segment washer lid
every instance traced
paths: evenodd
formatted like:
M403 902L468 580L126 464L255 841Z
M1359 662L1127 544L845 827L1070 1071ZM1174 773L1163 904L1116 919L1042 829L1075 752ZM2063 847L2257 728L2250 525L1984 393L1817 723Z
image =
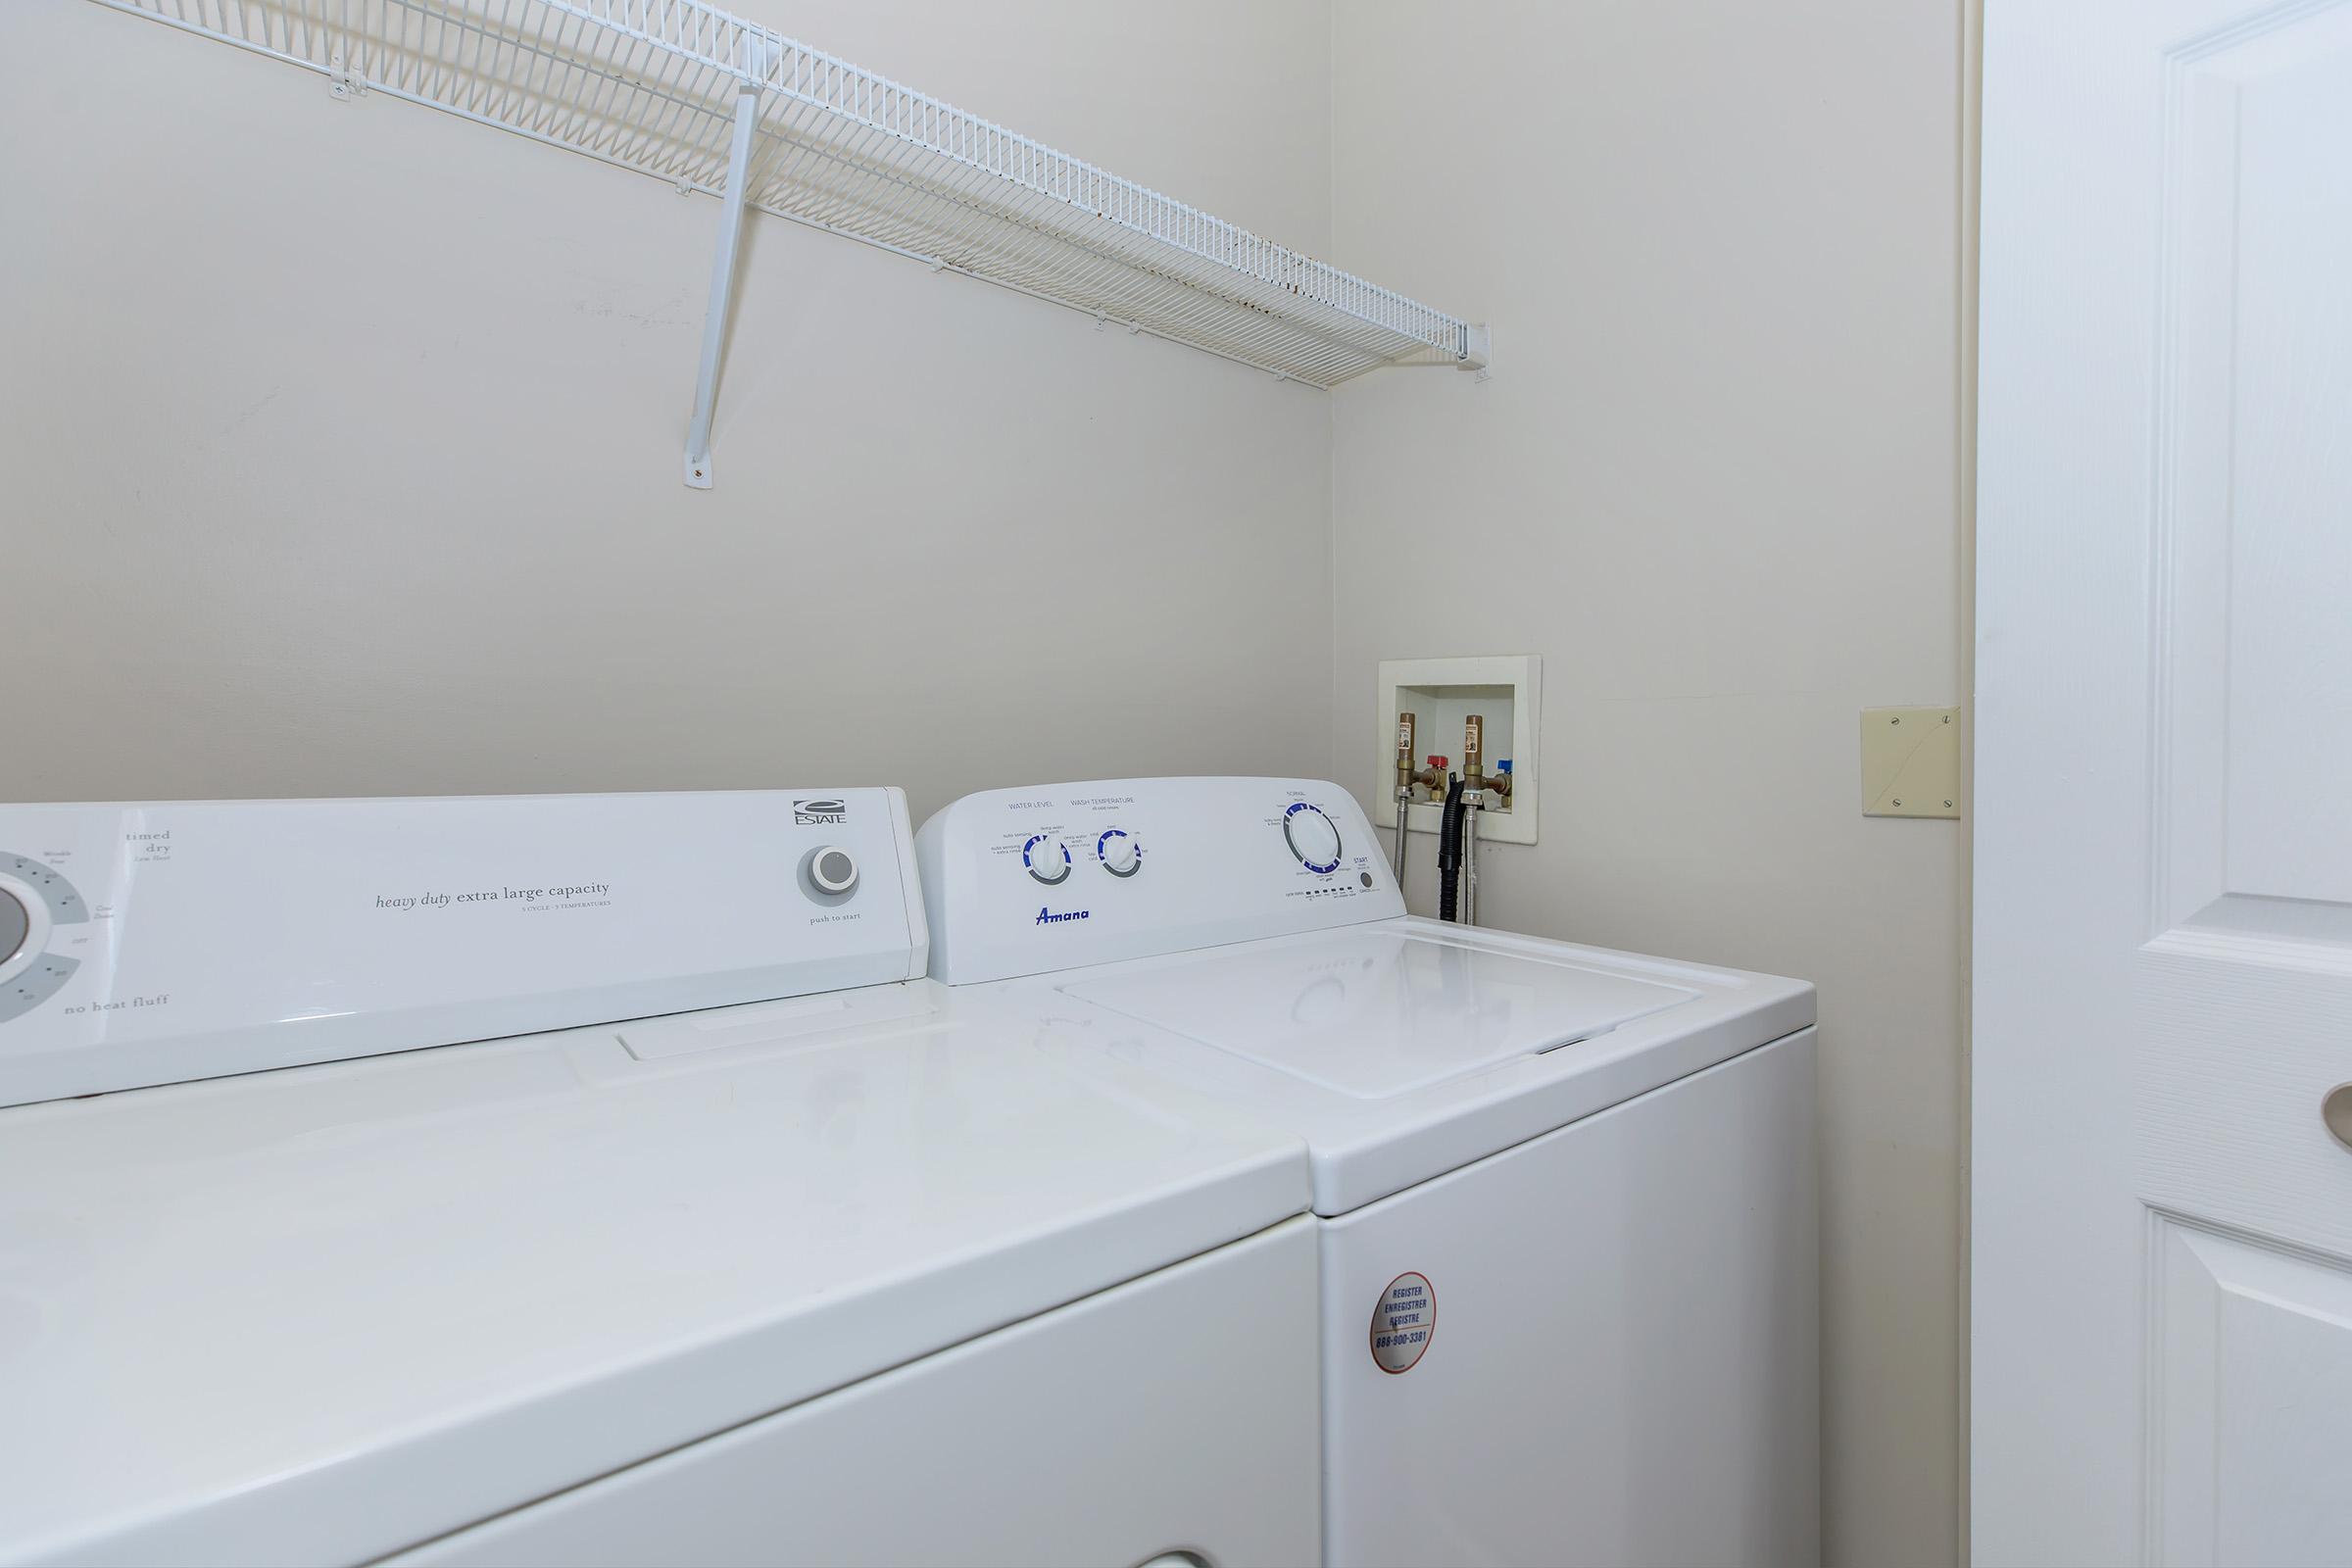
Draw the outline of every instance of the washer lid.
M0 1562L367 1561L1260 1231L1304 1208L1309 1185L1301 1144L1107 1058L1088 1036L1029 1016L998 1017L926 982L0 1110Z
M1692 989L1609 972L1557 957L1494 951L1389 924L1347 929L1292 942L1214 951L1146 970L1105 976L1065 986L1065 993L1151 1025L1174 1031L1341 1094L1370 1101L1407 1094L1585 1039L1695 999Z
M979 986L1057 1022L1086 1020L1108 1053L1297 1131L1307 1143L1316 1212L1334 1217L1622 1103L1813 1024L1814 988L1800 981L1406 917Z

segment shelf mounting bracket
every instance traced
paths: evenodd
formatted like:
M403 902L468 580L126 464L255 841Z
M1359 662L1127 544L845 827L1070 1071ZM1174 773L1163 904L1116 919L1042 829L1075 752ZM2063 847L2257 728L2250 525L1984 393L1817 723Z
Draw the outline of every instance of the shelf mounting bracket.
M330 97L339 102L353 102L367 90L365 80L350 69L347 56L338 49L330 55Z
M1459 329L1455 362L1457 368L1475 372L1476 381L1485 382L1491 378L1491 333L1487 323L1466 323Z
M760 84L749 79L739 81L726 185L724 190L691 420L684 455L684 482L690 487L708 489L712 486L711 431L720 364L733 289L749 177L749 168L760 97Z

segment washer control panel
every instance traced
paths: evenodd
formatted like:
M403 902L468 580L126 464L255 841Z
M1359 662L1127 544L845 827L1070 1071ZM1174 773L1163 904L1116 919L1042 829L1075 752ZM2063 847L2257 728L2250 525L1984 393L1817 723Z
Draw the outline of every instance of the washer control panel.
M967 796L931 817L916 836L916 852L933 932L932 974L952 983L1004 978L1396 916L1404 912L1381 846L1352 796L1325 781L1254 778L1161 778L1043 786Z
M928 939L904 795L893 789L838 791L0 807L0 1104L906 980L924 973Z

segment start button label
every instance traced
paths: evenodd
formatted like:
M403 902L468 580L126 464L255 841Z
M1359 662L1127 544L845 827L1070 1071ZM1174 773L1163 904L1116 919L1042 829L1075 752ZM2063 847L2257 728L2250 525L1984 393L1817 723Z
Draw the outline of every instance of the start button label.
M1384 1373L1398 1374L1409 1371L1423 1355L1435 1332L1436 1314L1434 1289L1427 1277L1417 1271L1398 1275L1381 1292L1372 1315L1369 1338L1372 1358Z

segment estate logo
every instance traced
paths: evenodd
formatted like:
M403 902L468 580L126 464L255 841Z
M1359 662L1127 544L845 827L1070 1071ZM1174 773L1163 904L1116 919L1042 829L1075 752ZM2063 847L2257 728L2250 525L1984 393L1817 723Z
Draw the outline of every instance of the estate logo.
M1084 920L1090 917L1090 911L1085 909L1055 913L1042 906L1034 923L1041 924Z
M846 801L836 798L813 799L796 799L793 803L794 820L796 824L846 824Z

